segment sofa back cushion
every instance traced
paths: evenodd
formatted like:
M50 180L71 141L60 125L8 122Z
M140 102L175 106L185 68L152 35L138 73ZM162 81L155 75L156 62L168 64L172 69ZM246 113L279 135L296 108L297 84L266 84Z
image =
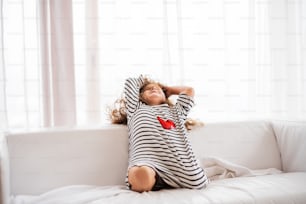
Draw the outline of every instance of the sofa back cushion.
M306 122L301 122L279 121L273 121L273 126L277 139L279 147L281 154L282 166L284 171L287 172L301 171L306 172Z
M11 194L39 194L58 187L69 185L124 185L126 174L128 158L128 134L126 126L118 125L112 125L112 126L94 129L55 129L37 132L17 133L11 134L6 137L8 146L10 168ZM196 155L200 158L204 156L216 156L252 169L260 169L273 167L280 169L281 165L280 159L280 155L270 123L266 122L234 122L232 123L225 123L207 124L202 128L195 129L189 133L190 140L193 146Z
M281 169L281 163L280 154L272 126L269 122L263 121L247 121L243 122L238 122L216 123L207 124L203 127L190 131L189 136L192 145L196 155L200 159L203 157L217 157L246 167L252 169L259 169L274 168Z
M69 185L124 185L127 167L128 153L128 139L126 126L119 125L105 128L91 129L60 129L7 135L7 139L10 165L11 194L39 194L58 187Z

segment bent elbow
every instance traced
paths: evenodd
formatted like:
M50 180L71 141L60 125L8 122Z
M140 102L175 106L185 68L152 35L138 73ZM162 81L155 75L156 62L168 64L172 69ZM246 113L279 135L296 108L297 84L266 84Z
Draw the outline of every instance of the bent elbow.
M190 87L187 87L186 90L186 94L191 97L193 97L195 93L194 88Z

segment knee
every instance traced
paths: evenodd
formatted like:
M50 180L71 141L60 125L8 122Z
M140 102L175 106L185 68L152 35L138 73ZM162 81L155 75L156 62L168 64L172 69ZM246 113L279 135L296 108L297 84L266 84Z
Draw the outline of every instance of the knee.
M128 180L131 186L131 189L138 192L150 191L153 187L155 183L155 171L151 168L147 166L137 166L130 168L130 169L128 173Z

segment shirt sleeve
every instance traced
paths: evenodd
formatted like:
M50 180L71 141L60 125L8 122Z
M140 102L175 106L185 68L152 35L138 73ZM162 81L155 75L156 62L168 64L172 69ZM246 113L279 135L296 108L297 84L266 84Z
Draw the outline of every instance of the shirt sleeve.
M191 109L194 105L194 101L193 98L185 94L180 94L178 97L177 101L175 105L180 115L182 120L186 120L187 116Z
M141 74L141 76L137 78L130 78L126 79L124 89L124 93L126 101L127 114L128 120L138 108L140 104L139 95L139 91L142 86L144 83L144 78Z

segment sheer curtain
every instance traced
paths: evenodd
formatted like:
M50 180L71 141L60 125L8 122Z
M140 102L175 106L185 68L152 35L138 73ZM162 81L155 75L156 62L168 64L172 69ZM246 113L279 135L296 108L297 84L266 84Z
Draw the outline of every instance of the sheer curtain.
M25 127L37 127L41 125L41 111L40 95L41 91L39 69L39 47L37 39L39 35L36 29L37 20L36 11L36 5L35 1L20 2L1 0L0 3L0 26L0 84L0 129L3 130L10 128Z
M99 125L108 123L106 107L114 102L121 95L125 77L144 74L169 85L192 85L196 90L195 105L190 116L206 122L254 119L273 119L306 120L306 67L305 63L306 31L306 1L248 0L235 1L221 0L197 0L193 1L173 0L150 1L146 0L135 1L115 0L67 0L17 1L1 0L1 28L0 37L1 41L0 70L0 129L27 128L84 125Z
M42 104L43 122L44 126L70 126L76 124L76 111L75 88L74 56L73 42L72 13L72 6L71 1L47 0L40 0L38 6L40 23L39 28L41 46L40 47L41 65L40 63L41 73L42 99Z

